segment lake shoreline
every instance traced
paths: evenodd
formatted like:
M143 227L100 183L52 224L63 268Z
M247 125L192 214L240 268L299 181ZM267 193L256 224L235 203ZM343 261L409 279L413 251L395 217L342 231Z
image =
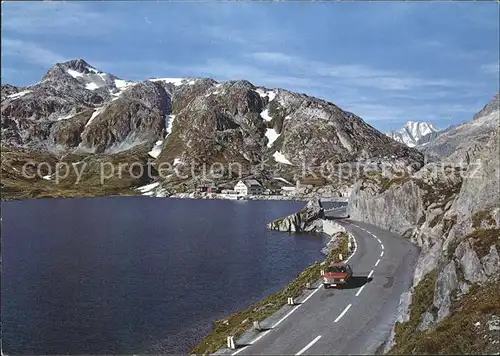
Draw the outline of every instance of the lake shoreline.
M235 351L223 346L227 336L233 336L235 344L248 344L248 340L256 337L259 332L251 325L253 321L259 321L264 328L270 325L289 309L284 298L291 295L297 301L306 299L309 291L321 287L320 271L323 266L331 262L339 262L341 254L344 260L354 254L355 238L344 227L332 221L321 219L323 226L321 233L328 235L329 240L321 251L325 257L324 261L310 265L300 274L280 290L251 305L247 309L233 314L221 320L215 320L213 330L201 340L199 344L189 354L205 354L209 353L224 354L230 354ZM238 342L238 339L244 339L244 342ZM310 287L306 288L309 282Z

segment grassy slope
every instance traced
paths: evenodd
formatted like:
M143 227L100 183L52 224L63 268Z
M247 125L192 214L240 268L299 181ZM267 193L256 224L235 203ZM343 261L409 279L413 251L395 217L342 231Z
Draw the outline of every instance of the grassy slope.
M486 324L492 315L500 315L500 304L497 299L500 294L500 281L494 281L484 286L474 286L468 294L458 301L453 303L451 316L439 323L437 327L426 332L416 331L420 319L418 316L425 306L432 304L432 299L434 284L429 282L435 277L430 276L428 280L420 283L416 289L417 297L412 303L411 312L412 318L409 323L397 325L396 332L397 337L395 346L389 354L492 354L498 352L498 346L491 342L496 338L487 328ZM474 325L479 322L478 326Z
M145 172L147 172L147 153L142 150L132 150L113 155L67 155L63 157L58 157L46 152L15 148L2 148L1 156L2 160L1 175L2 188L1 195L2 200L38 198L57 197L83 197L113 195L138 195L132 188L147 182L145 177L138 177L139 165L143 166ZM40 175L56 172L56 164L66 164L70 168L67 175L64 167L60 169L60 181L42 179ZM101 181L101 166L105 170L111 166L115 167L113 176ZM23 168L27 162L33 162L33 166L27 167L25 175ZM130 166L132 162L137 162L137 166ZM83 173L77 182L78 174ZM37 171L39 166L40 176ZM121 165L121 170L117 169Z
M396 334L396 343L389 353L394 354L477 354L494 353L495 346L492 342L492 335L484 326L489 318L493 315L500 315L500 304L497 299L500 294L500 283L498 279L492 280L487 284L482 286L474 285L467 295L453 301L451 309L451 315L432 329L425 331L419 331L418 327L425 312L432 309L437 272L433 270L415 287L410 308L410 320L406 323L397 323L395 328ZM498 240L500 236L500 228L480 229L459 239L453 244L449 246L448 255L452 255L460 242L466 239L470 241L473 248L480 258L487 254L491 245L498 245ZM474 326L478 321L481 326Z

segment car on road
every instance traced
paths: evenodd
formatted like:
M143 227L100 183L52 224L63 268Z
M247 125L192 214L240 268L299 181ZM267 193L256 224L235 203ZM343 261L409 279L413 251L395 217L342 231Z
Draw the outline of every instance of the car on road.
M352 269L349 264L343 263L331 263L327 268L323 276L323 285L325 289L338 286L343 286L347 285L352 277Z

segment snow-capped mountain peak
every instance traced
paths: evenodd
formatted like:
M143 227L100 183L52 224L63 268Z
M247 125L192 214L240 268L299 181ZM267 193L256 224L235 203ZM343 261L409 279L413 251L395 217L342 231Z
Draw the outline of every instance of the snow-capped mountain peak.
M419 139L428 134L439 131L435 127L432 123L426 122L422 122L408 121L400 130L387 133L387 135L397 141L405 144L410 147L416 146Z
M127 88L137 83L132 81L123 80L113 75L97 69L82 59L77 59L55 64L45 75L42 79L42 82L56 82L76 80L82 87L88 90L93 91L100 88L105 88L112 96L117 97Z

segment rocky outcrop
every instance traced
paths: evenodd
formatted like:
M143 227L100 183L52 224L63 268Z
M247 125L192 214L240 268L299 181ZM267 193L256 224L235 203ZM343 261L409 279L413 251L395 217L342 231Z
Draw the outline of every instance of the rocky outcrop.
M458 286L458 279L457 275L454 261L451 261L441 272L438 276L436 281L433 305L438 310L436 322L440 322L449 315L450 311L452 294ZM431 322L431 312L426 312L428 314L426 323L428 327Z
M497 105L493 104L486 107L472 122L462 125L477 134L470 138L459 135L451 141L442 139L445 144L450 143L452 149L445 159L426 165L417 172L392 179L378 174L366 177L356 183L353 189L348 211L352 218L372 223L406 236L421 247L421 254L416 267L412 292L429 275L435 275L435 282L425 284L425 290L419 290L419 299L424 295L433 295L432 302L425 305L410 306L412 318L419 319L407 321L415 334L424 333L452 317L455 305L468 295L475 286L491 286L498 278L499 262L497 249L500 245L500 206L499 195L500 177L498 118L499 112L494 110ZM453 142L459 136L461 141L458 146Z
M446 129L434 137L429 137L428 140L423 140L416 148L420 149L425 155L427 161L437 161L441 160L458 163L464 162L467 164L473 155L480 150L483 145L488 141L491 134L497 130L500 124L499 106L499 94L497 94L490 103L475 115L472 121Z
M302 210L287 217L275 220L268 224L268 229L290 232L322 232L322 224L321 220L324 216L324 210L320 200L310 200Z

